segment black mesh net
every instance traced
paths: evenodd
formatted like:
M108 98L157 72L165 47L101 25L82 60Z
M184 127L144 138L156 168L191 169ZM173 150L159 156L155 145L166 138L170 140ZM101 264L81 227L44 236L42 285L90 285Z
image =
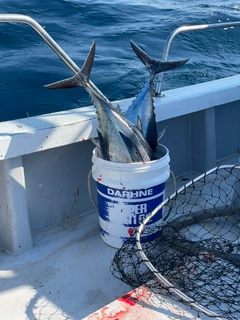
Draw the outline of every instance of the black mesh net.
M111 269L112 273L118 278L134 288L144 285L150 288L154 293L167 295L176 300L186 303L210 316L228 319L240 319L240 166L220 166L193 180L181 188L173 195L169 197L154 211L153 216L159 209L163 208L163 218L160 223L154 225L145 221L135 233L116 253L112 262ZM136 234L140 237L155 233L158 230L158 237L151 241L143 243L135 238Z

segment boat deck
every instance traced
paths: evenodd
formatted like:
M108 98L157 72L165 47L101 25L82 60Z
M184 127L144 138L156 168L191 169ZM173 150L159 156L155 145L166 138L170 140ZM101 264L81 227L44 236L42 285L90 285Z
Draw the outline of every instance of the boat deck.
M106 245L100 238L98 226L98 217L96 211L78 221L73 221L67 225L45 232L44 240L39 241L38 236L35 237L36 244L34 250L25 253L18 257L10 256L5 253L0 252L0 276L1 280L0 299L1 303L0 314L0 319L16 320L37 319L41 320L52 319L84 319L88 320L105 319L137 319L141 320L152 319L168 319L174 316L174 319L196 319L197 312L181 304L171 301L164 297L147 300L141 300L141 296L136 298L135 293L130 287L114 277L110 271L110 265L116 250ZM79 239L80 229L82 236ZM85 235L82 234L83 228Z
M53 229L46 230L34 236L34 249L17 256L10 255L4 252L0 252L0 299L1 303L0 312L0 319L16 320L37 319L43 320L48 319L84 319L88 320L107 319L185 319L211 319L203 315L198 318L198 313L191 308L163 296L159 296L149 293L150 299L143 298L139 293L147 288L141 288L134 292L130 287L114 277L110 271L110 265L116 250L103 242L100 237L97 211L80 217ZM186 179L191 179L199 174L191 173L177 178L178 187L186 183ZM227 160L227 164L236 164L238 160L238 155ZM169 195L172 191L173 183L169 180L166 191Z

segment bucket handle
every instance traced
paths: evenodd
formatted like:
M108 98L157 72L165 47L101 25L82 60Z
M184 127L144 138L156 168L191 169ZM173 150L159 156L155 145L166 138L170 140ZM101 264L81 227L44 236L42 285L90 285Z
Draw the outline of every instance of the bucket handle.
M90 170L88 174L88 191L90 199L95 207L96 207L97 210L98 208L98 206L94 198L93 197L91 186L91 182L92 170Z

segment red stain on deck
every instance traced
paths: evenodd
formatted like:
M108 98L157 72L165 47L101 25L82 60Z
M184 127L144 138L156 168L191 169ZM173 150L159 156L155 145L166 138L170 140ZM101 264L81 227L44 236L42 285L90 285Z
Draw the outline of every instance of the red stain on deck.
M141 305L142 302L148 298L151 294L148 288L141 287L136 289L117 299L115 301L99 310L86 318L86 320L130 320L128 319L141 320L150 319L151 315L150 313L148 318L149 309ZM142 294L147 294L147 296L143 298ZM148 306L148 301L145 305ZM139 300L141 302L139 305ZM156 319L160 319L159 317Z
M117 299L119 301L120 301L124 302L130 306L134 306L136 303L137 299L132 297L130 292L129 294L127 294Z
M109 305L104 307L97 312L87 317L88 320L94 319L92 320L110 320L108 319L117 320L125 319L127 315L129 315L131 311L131 307L135 306L136 302L137 304L137 299L131 296L132 292L117 299L117 301L121 303L121 305L113 306Z
M108 319L115 320L120 320L125 318L129 313L129 312L128 308L127 308L123 310L118 310L114 309L109 306L105 306L107 307L103 307L102 309L95 313L91 315L86 319L91 320L110 320Z

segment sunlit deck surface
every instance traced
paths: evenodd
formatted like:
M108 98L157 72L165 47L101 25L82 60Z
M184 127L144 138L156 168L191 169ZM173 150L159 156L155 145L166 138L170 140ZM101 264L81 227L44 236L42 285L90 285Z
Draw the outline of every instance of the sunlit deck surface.
M1 303L0 314L0 319L16 320L33 319L124 319L196 319L198 314L189 307L162 296L149 295L150 299L146 298L146 288L141 288L132 292L132 288L114 277L110 271L110 265L116 250L103 242L99 236L98 214L96 211L49 230L34 235L34 249L17 256L10 255L4 252L0 252L0 299ZM178 187L183 185L187 180L197 176L197 173L190 173L177 178ZM237 164L239 156L237 155L220 163ZM172 194L173 183L169 179L166 190L167 194ZM209 319L205 316L201 315L201 319ZM140 296L144 290L145 294Z

